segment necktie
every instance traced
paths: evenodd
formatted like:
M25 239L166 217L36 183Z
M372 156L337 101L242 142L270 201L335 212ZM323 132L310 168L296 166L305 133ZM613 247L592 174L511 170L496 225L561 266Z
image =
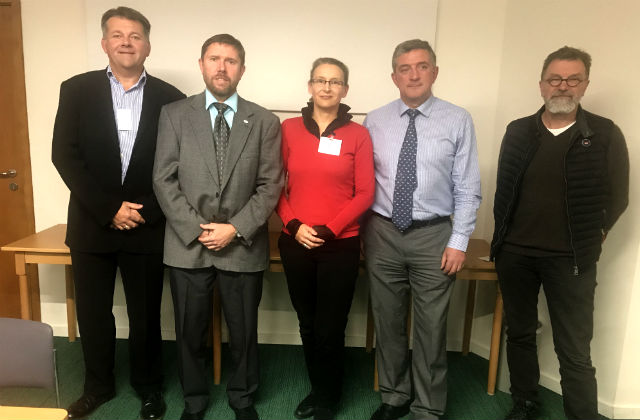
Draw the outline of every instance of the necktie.
M218 111L218 113L215 119L214 126L213 136L215 147L219 181L221 182L226 154L228 145L229 135L229 126L223 115L229 106L223 103L212 103Z
M409 123L401 149L398 161L393 200L392 222L402 233L411 225L412 219L413 194L417 186L416 161L417 149L417 135L415 125L415 119L420 111L413 109L409 109L405 112L409 117Z

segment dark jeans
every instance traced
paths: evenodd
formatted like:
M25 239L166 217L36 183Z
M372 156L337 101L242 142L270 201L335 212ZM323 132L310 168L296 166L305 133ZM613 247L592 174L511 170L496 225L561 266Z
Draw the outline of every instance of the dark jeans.
M353 297L355 285L358 274L360 255L360 242L359 237L332 240L317 248L309 250L303 247L290 235L282 233L278 243L291 299L298 317L305 358L312 389L318 404L336 405L340 397L342 389L344 355L344 334Z
M579 275L573 275L573 257L530 257L502 251L496 257L496 267L504 302L507 326L507 356L510 373L512 398L538 401L537 387L540 375L537 356L536 333L538 317L537 307L540 284L544 289L550 317L554 344L560 367L561 383L565 413L568 419L598 419L597 402L597 385L590 355L590 344L593 333L594 296L596 284L596 264L582 269Z

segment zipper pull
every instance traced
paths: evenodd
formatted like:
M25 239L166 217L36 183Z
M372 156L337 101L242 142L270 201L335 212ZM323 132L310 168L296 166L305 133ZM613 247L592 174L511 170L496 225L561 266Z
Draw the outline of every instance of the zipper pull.
M579 274L578 266L576 265L574 265L573 268L573 274L574 276L578 276Z

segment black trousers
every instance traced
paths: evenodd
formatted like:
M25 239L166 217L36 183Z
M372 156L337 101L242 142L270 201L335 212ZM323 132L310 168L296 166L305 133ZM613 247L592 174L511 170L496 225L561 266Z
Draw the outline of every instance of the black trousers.
M114 373L115 341L116 332L115 321L112 311L116 271L119 267L123 283L129 321L129 339L130 379L131 385L140 395L161 390L163 377L161 352L162 342L160 323L160 309L163 286L163 263L161 254L136 254L124 252L108 253L88 253L72 250L71 255L75 287L77 316L85 364L85 379L84 392L95 395L105 395L115 391Z
M229 344L232 362L232 370L227 383L227 393L230 406L238 408L245 408L253 403L253 398L259 383L257 336L258 307L262 293L263 272L245 273L222 271L213 267L198 269L170 268L170 282L173 298L178 355L179 376L182 384L186 412L194 413L206 409L209 402L209 388L206 378L206 361L209 356L206 350L206 340L212 312L214 282L218 282L225 319L229 330Z
M537 388L540 375L537 356L536 333L538 318L537 308L539 288L543 285L549 312L555 349L560 365L561 384L565 413L568 419L598 419L596 378L590 355L590 344L593 334L594 297L596 284L596 264L586 268L578 275L573 275L573 257L530 257L502 251L496 257L496 267L504 302L507 326L507 356L510 373L512 397L538 402Z
M342 388L345 330L354 293L355 284L358 274L360 255L360 238L356 237L328 241L323 245L314 249L306 249L288 234L282 233L278 243L292 303L297 313L306 364L312 389L317 404L335 405L340 399Z

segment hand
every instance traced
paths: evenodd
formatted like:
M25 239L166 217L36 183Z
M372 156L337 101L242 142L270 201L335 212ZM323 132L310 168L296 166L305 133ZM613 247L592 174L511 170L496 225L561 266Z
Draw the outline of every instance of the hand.
M211 223L207 224L199 224L203 231L198 238L198 239L208 250L218 251L224 248L233 240L236 235L237 231L233 225L226 223Z
M123 201L120 208L112 220L111 228L119 230L129 230L137 227L141 224L145 224L145 221L138 211L143 208L144 205L130 202Z
M446 247L442 257L441 265L441 269L444 273L448 275L452 275L460 271L463 267L466 256L465 252L452 248Z
M311 227L305 224L302 224L295 235L295 239L305 248L310 249L316 248L324 244L324 240L317 237L317 232Z

